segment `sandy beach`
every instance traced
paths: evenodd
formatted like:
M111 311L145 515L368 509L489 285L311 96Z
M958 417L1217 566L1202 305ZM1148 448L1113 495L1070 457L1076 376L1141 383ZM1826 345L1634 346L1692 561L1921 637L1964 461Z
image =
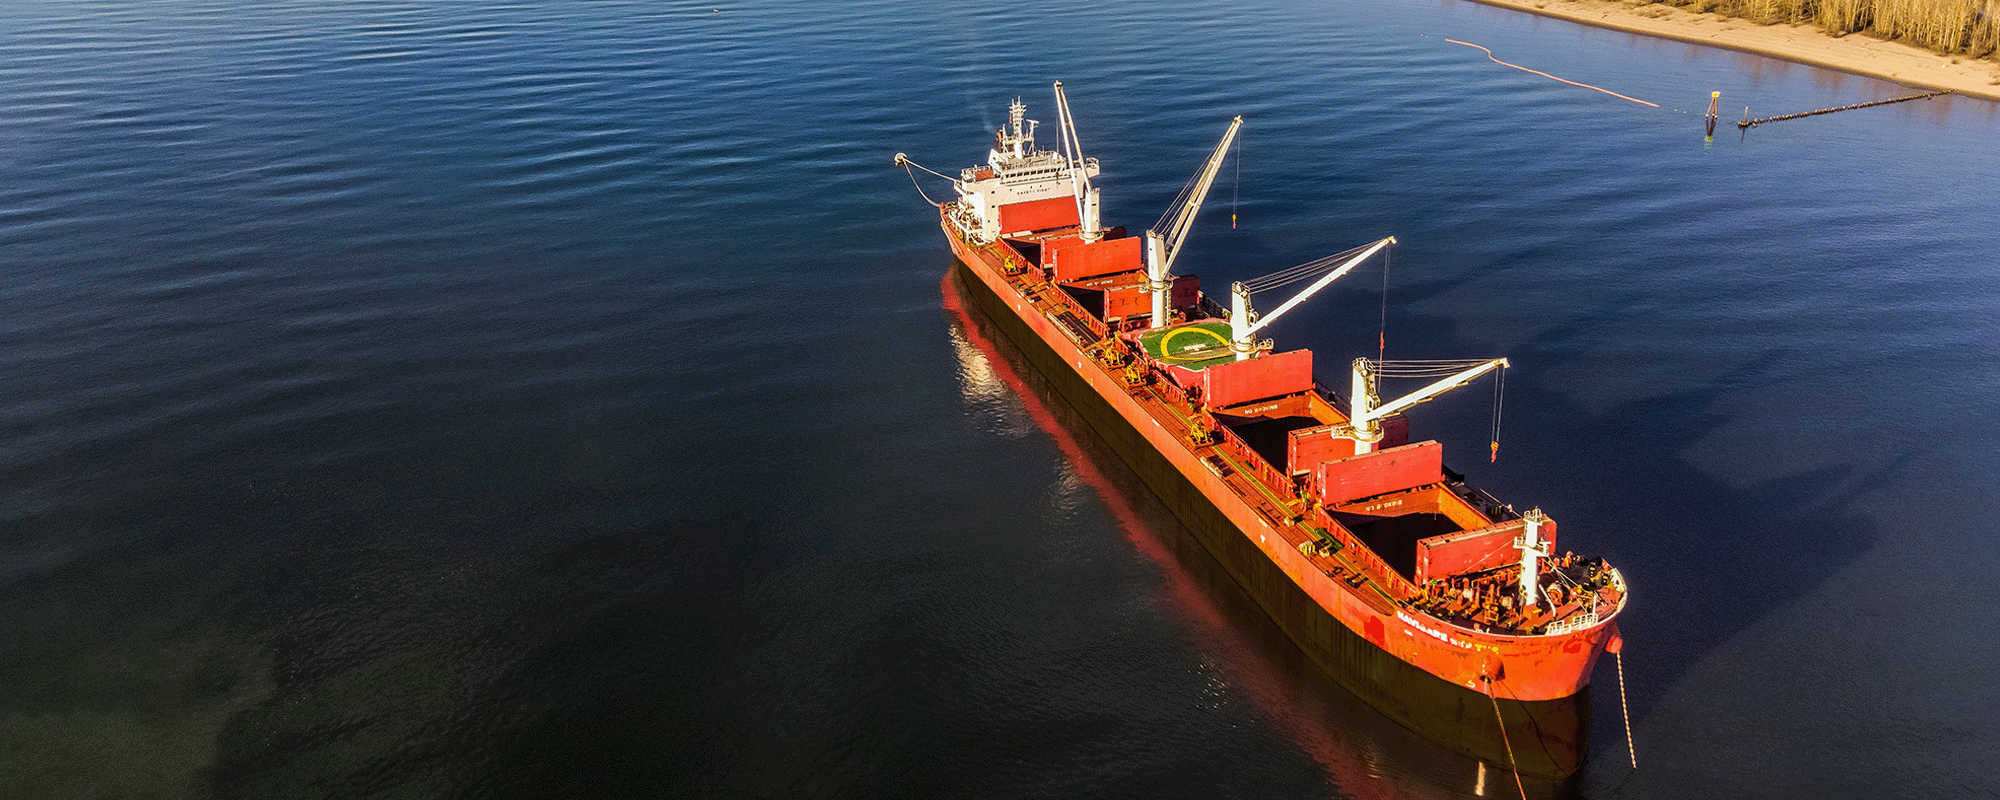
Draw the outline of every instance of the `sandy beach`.
M1832 37L1809 25L1765 25L1739 19L1656 4L1639 5L1601 0L1474 0L1483 3L1609 28L1743 51L1900 82L1913 87L1946 89L1965 95L2000 100L2000 62L1941 55L1929 51L1860 34Z

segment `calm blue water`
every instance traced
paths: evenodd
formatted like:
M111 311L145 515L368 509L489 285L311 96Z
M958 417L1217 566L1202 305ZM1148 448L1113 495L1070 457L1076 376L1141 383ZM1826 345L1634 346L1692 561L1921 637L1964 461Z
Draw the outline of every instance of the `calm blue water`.
M1510 356L1500 463L1484 463L1493 400L1475 390L1421 408L1414 426L1489 491L1557 517L1565 546L1612 557L1634 584L1625 667L1640 769L1628 766L1610 662L1597 674L1596 753L1580 787L1588 797L1946 797L1990 794L2000 734L1996 623L2000 425L2000 104L1950 97L1700 136L1707 93L1762 116L1897 96L1890 83L1445 0L1099 4L1087 8L887 3L20 1L0 7L0 732L0 794L9 797L1470 797L1478 767L1382 721L1312 673L1119 466L982 348L940 288L951 259L931 213L889 156L952 170L978 159L1013 96L1050 121L1049 81L1065 81L1114 224L1150 225L1235 113L1247 117L1243 148L1180 263L1216 287L1394 233L1386 341L1391 358ZM1318 348L1324 369L1374 349L1381 299L1379 270L1273 326L1282 345ZM1504 59L1662 104L1657 110L1499 67L1446 37L1482 43Z

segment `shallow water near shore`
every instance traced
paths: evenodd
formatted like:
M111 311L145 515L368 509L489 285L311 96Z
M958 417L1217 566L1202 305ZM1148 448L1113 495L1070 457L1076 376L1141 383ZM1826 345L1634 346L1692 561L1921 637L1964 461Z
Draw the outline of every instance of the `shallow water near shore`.
M1052 122L1048 82L1065 81L1087 155L1103 159L1106 221L1140 229L1162 212L1233 114L1246 117L1240 169L1228 166L1180 264L1216 288L1393 233L1386 337L1391 358L1510 357L1498 464L1485 462L1494 404L1484 384L1417 409L1413 427L1481 488L1559 519L1563 547L1610 557L1633 584L1624 667L1640 769L1629 768L1610 663L1596 674L1594 756L1578 788L1587 797L1941 797L1986 794L2000 706L1988 682L2000 544L1976 501L2000 494L2000 233L1990 203L2000 179L2000 103L1946 97L1700 136L1709 92L1774 115L1898 96L1896 84L1460 2L1111 3L1084 10L881 3L698 5L594 3L29 2L0 9L0 519L0 795L15 797L1474 796L1478 766L1385 726L1299 665L1118 465L1063 439L970 342L942 287L950 250L892 153L948 172L981 157L1013 96ZM1382 273L1359 274L1271 330L1281 345L1315 348L1323 375L1376 347ZM1502 67L1446 38L1487 45L1500 59L1661 104L1657 110Z

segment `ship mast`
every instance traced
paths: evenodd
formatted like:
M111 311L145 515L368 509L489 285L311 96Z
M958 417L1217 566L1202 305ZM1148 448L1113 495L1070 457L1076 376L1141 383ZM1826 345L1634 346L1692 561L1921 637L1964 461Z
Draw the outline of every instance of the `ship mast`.
M998 132L995 149L989 154L989 164L998 167L1001 161L1023 158L1031 153L1034 140L1034 130L1038 123L1034 120L1025 119L1026 107L1018 97L1009 105L1009 127ZM1024 133L1023 126L1025 121L1028 127Z
M1513 547L1522 551L1521 568L1522 572L1519 584L1521 592L1521 605L1522 609L1533 608L1539 601L1538 583L1539 573L1539 558L1549 555L1550 543L1540 537L1540 528L1548 519L1538 507L1524 514L1524 535L1514 540Z
M1148 273L1148 289L1151 295L1151 328L1163 327L1167 321L1168 293L1171 285L1170 268L1183 243L1243 120L1241 115L1234 117L1218 145L1183 195L1184 199L1168 212L1161 225L1147 232L1146 262Z
M1057 81L1053 86L1058 108L1064 158L1067 162L1074 194L1079 205L1080 235L1084 242L1094 243L1101 239L1098 190L1091 185L1076 135L1072 117L1061 82Z

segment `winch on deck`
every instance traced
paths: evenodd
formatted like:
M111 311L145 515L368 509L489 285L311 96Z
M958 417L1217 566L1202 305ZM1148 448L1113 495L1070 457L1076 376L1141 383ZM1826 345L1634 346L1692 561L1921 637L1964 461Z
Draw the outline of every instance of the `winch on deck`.
M1559 634L1593 625L1619 607L1624 593L1622 577L1599 558L1585 558L1569 553L1543 561L1536 578L1546 589L1544 598L1531 606L1520 602L1521 568L1517 565L1435 579L1424 584L1424 594L1412 602L1412 606L1435 618L1471 630L1500 634Z

